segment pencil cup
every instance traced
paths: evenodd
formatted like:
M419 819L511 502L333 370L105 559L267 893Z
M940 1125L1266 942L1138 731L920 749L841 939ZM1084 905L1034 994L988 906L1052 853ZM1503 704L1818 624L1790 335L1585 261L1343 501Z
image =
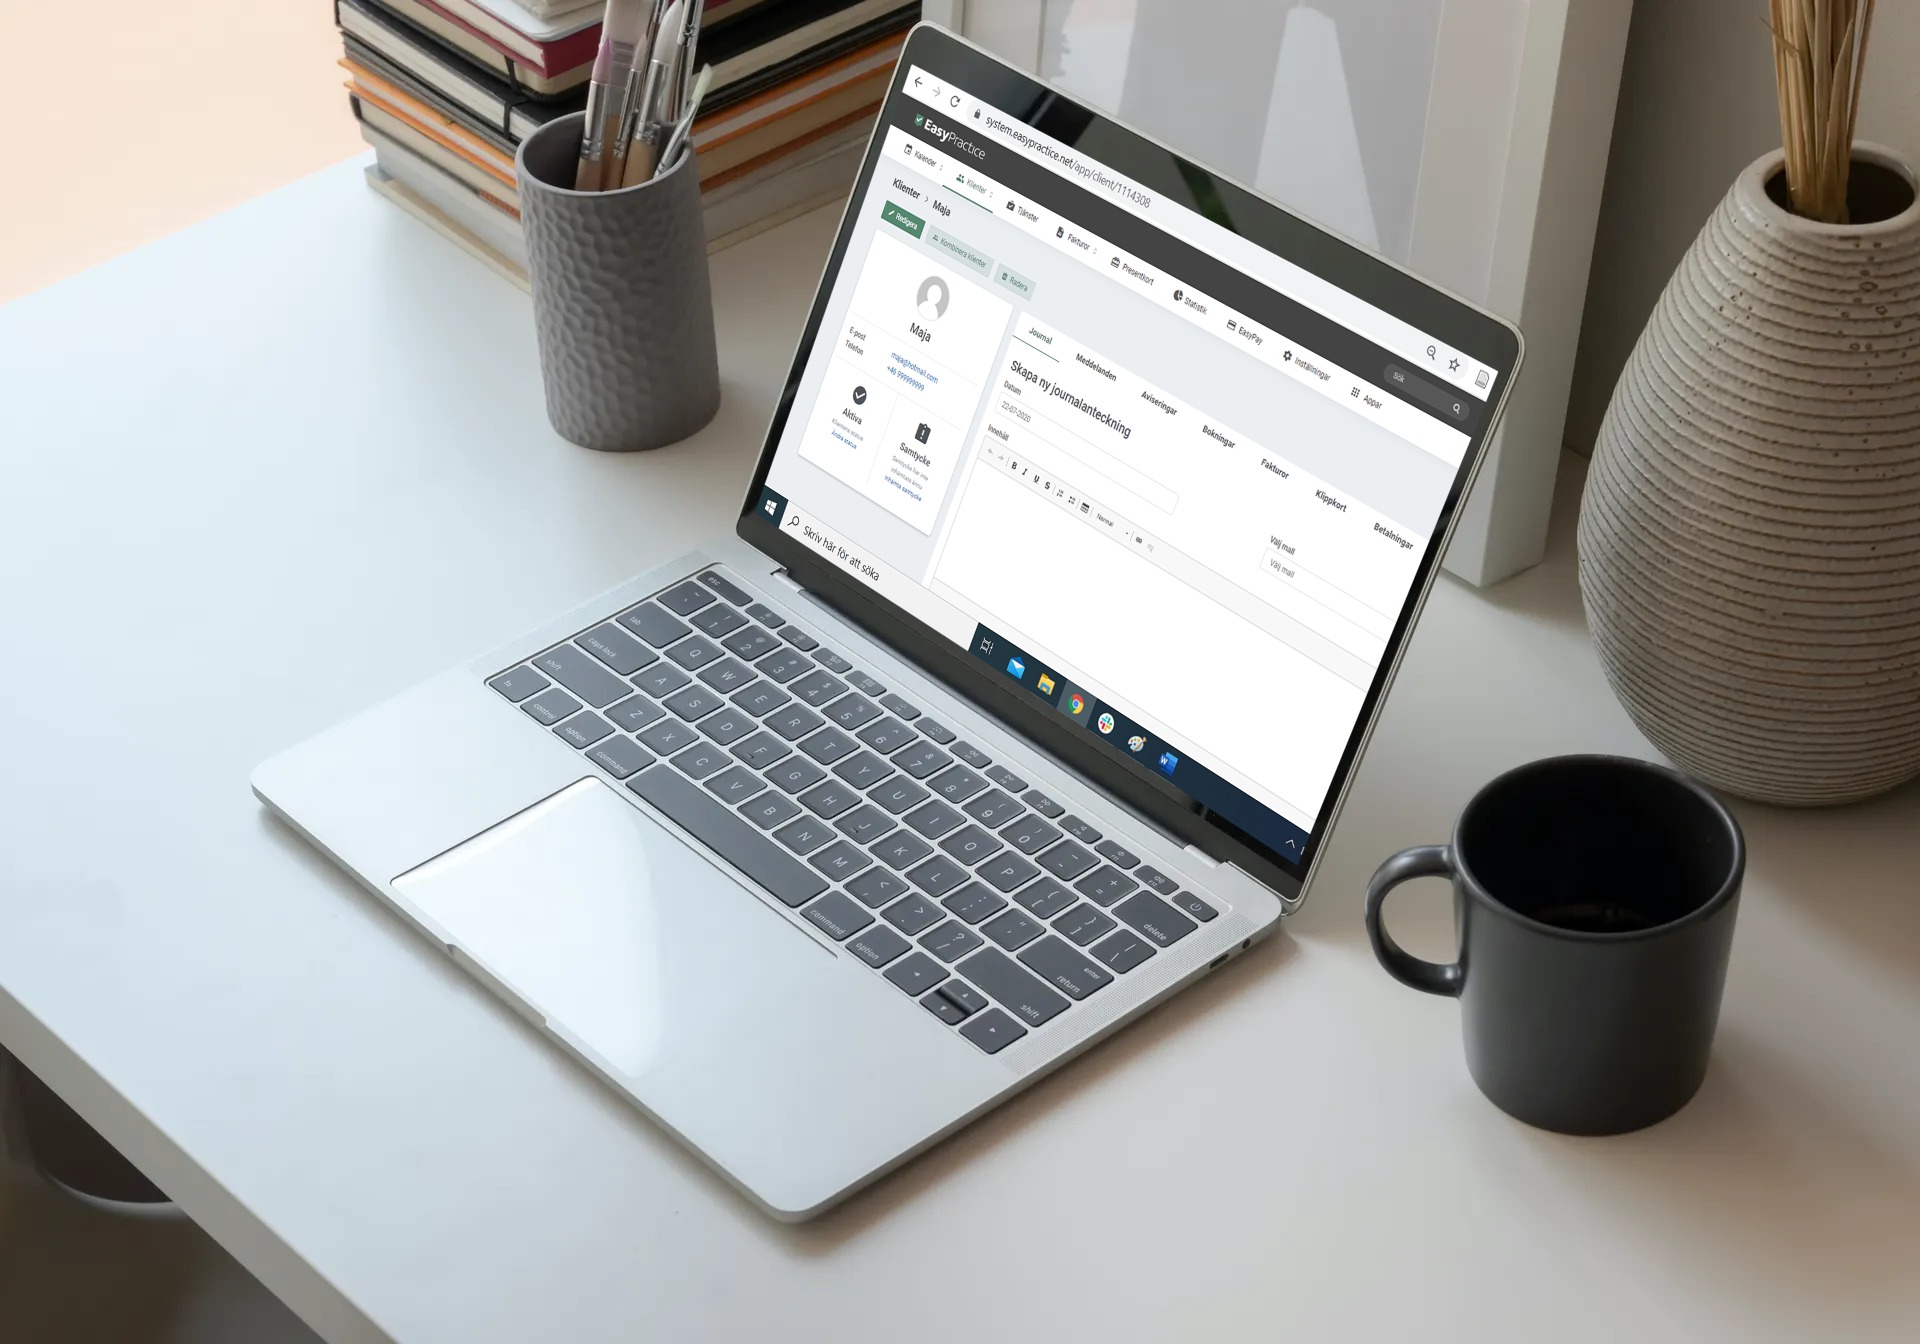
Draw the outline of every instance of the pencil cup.
M548 415L554 430L576 445L599 450L648 450L683 439L708 424L718 409L720 392L705 233L694 155L687 151L663 177L636 186L604 192L574 191L584 114L574 113L548 123L521 143L517 173L527 244L539 350Z

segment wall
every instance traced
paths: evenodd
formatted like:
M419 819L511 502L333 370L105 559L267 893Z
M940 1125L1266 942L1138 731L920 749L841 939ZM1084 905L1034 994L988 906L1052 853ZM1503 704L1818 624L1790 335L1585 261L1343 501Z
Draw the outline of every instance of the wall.
M1638 0L1631 27L1566 427L1565 443L1581 453L1590 451L1620 371L1666 281L1741 167L1781 143L1766 0ZM1860 136L1888 144L1920 163L1920 2L1883 0L1876 9L1860 118Z

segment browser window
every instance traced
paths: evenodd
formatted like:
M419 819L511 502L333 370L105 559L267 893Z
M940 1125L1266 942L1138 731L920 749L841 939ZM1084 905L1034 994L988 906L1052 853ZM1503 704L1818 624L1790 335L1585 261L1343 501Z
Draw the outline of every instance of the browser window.
M846 253L764 483L764 514L1078 726L1284 856L1304 853L1493 385L1493 372L1412 327L918 69L908 71L883 131L878 165L853 213Z

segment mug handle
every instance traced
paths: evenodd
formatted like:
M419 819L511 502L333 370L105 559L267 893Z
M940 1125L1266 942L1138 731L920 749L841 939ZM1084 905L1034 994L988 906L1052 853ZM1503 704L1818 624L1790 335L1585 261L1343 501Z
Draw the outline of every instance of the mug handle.
M1368 882L1365 907L1366 931L1376 956L1388 973L1405 985L1434 995L1459 996L1464 972L1458 963L1440 964L1417 958L1403 950L1384 929L1381 917L1383 903L1390 890L1411 879L1426 876L1453 876L1454 869L1447 846L1424 846L1406 849L1385 861Z

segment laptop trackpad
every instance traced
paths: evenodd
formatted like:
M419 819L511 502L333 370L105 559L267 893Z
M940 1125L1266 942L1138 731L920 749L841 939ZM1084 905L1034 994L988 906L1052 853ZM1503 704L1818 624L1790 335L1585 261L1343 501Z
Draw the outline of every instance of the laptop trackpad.
M395 890L521 1001L628 1076L645 1075L667 1045L662 1036L687 1005L671 1001L682 990L709 995L726 991L723 984L692 986L682 983L706 954L773 934L790 941L786 953L826 953L748 898L731 878L593 777L566 788L394 880Z

